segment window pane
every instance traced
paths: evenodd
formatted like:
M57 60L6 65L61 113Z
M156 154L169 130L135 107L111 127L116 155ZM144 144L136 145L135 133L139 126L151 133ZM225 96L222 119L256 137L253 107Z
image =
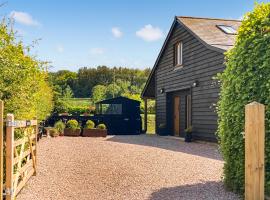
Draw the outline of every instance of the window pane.
M217 26L226 33L229 34L236 34L237 32L232 26L220 25Z
M109 114L107 115L114 114L120 114L118 115L122 114L122 104L102 104L102 114Z

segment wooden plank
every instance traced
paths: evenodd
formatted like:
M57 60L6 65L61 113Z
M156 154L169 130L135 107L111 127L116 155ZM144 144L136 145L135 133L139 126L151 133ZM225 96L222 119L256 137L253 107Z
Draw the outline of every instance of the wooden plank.
M12 126L7 126L6 129L6 200L13 200L13 166L14 150L13 146L14 136L14 127ZM14 121L14 115L12 114L8 114L7 117L7 121L13 123Z
M17 170L20 171L22 163L23 156L24 150L24 148L26 140L25 139L20 148L20 152L19 159L17 166ZM21 174L17 173L14 175L14 186L13 184L14 188L14 190L15 192L18 184L19 175Z
M34 145L35 145L33 150L34 152L35 166L34 170L35 168L35 170L33 175L36 176L37 172L37 142L39 130L39 125L37 119L37 117L35 117L35 121L37 122L35 126L35 141Z
M4 199L3 198L3 177L4 179L3 174L3 147L4 143L3 138L3 125L4 121L3 118L4 108L4 104L2 100L0 100L0 200Z
M20 145L24 142L25 139L27 139L27 137L19 139L15 141L14 142L14 147L16 147ZM31 137L32 140L36 138L35 134L34 133Z
M34 147L32 146L33 144L31 139L30 138L29 136L29 141L30 145L29 145L32 158L32 160L34 171L34 175L36 175L36 159L35 161L36 157L34 151L35 145Z
M31 150L29 149L27 150L23 153L22 159L29 155L30 153L31 155ZM15 159L14 157L13 164L13 165L17 164L19 162L20 158L21 157L16 157ZM34 145L33 149L37 148L35 146Z
M16 128L22 128L30 126L36 126L37 124L37 120L16 120L11 123L11 122L7 120L7 126L12 126Z
M245 106L245 200L264 200L264 168L265 168L264 164L265 130L265 106L257 102L253 102Z
M25 172L28 168L33 167L32 160L33 159L29 159L27 162L17 173L21 174L20 175Z
M34 173L34 169L31 169L27 175L25 177L19 184L15 192L14 191L15 196L18 194L25 185L30 178Z

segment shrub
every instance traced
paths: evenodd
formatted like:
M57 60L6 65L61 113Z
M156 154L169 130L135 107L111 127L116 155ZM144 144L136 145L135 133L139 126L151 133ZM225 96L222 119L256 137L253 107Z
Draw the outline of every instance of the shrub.
M224 181L226 186L231 190L242 193L244 192L244 180L245 176L244 171L245 167L244 162L245 157L244 140L242 134L244 130L244 106L252 101L256 101L269 106L270 100L270 47L270 3L265 4L256 4L254 11L245 15L242 24L239 29L237 39L234 48L226 53L226 68L224 72L217 77L221 82L221 91L217 109L219 118L218 123L218 135L222 154L225 162L224 167ZM270 134L270 110L266 108L266 123L265 164L266 174L265 178L266 184L266 192L270 193Z
M50 131L49 129L49 133L51 137L55 137L59 136L59 132L55 129L51 129Z
M67 128L74 129L78 129L79 127L79 125L77 120L69 120L66 125Z
M97 128L100 129L106 130L107 129L105 124L99 124L98 123Z
M88 129L93 129L95 127L95 123L91 120L88 120L86 123L85 128Z
M58 121L54 124L54 128L58 131L59 134L62 134L64 130L65 126L65 124L60 120Z
M193 131L192 126L190 126L184 130L186 131L184 132L188 133L192 133L192 129Z

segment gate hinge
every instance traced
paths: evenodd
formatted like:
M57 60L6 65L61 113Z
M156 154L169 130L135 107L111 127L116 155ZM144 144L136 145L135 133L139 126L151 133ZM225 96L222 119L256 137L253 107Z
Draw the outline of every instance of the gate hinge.
M3 195L6 196L8 195L13 196L14 192L14 190L9 188L6 188L4 191Z

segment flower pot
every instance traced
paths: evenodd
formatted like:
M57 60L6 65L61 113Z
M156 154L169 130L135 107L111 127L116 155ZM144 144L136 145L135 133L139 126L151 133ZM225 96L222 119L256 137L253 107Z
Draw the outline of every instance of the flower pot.
M191 142L192 140L192 133L186 133L185 138L185 142Z
M49 130L49 135L52 137L58 137L59 135L59 133L55 130L51 129L53 130Z
M72 136L77 137L75 136L80 136L81 130L82 129L75 129L65 128L64 131L64 136Z
M107 135L107 130L101 129L88 129L84 128L83 131L82 136L85 137L106 137Z

